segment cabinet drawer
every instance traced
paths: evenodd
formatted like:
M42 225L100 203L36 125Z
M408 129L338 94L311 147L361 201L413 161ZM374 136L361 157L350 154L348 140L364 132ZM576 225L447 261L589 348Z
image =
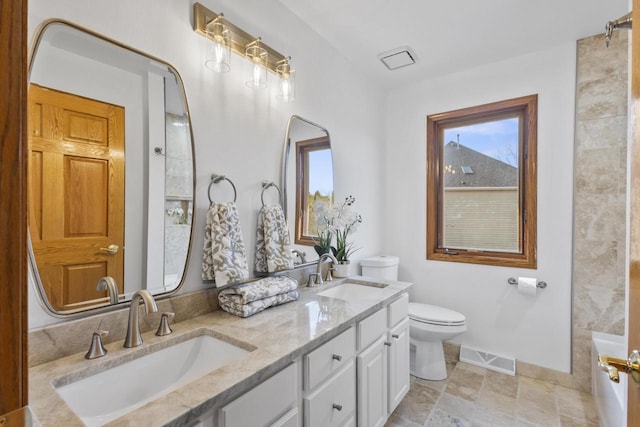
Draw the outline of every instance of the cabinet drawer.
M408 316L409 298L407 292L400 297L400 298L388 305L388 328L392 328L401 321Z
M308 427L326 427L333 426L337 427L345 425L349 419L354 417L356 405L356 373L354 361L350 360L347 365L332 378L304 399L304 425Z
M346 365L352 359L355 354L355 329L352 327L319 347L304 357L304 384L305 390L310 391L333 373Z
M220 409L219 423L220 427L268 426L296 405L298 385L296 364L294 363L255 387L229 404Z
M297 408L293 408L283 416L271 425L270 427L299 427L299 417Z
M387 326L387 308L383 308L375 313L359 322L357 326L358 332L358 352L364 349L386 332Z

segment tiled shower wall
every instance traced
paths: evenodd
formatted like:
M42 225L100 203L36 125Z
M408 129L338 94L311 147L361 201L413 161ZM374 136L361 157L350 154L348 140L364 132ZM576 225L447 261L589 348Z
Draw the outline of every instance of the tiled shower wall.
M617 31L608 49L602 35L578 40L575 147L574 156L574 238L573 263L573 378L575 387L587 392L591 387L591 331L623 335L625 318L625 225L627 161L627 99L628 77L628 31Z

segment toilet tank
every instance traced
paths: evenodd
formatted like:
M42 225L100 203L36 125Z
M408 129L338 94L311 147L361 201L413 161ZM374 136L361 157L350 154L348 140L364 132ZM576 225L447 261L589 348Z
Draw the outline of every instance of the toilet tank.
M363 259L361 262L362 270L362 275L386 280L397 280L398 274L399 257L395 256L382 255Z

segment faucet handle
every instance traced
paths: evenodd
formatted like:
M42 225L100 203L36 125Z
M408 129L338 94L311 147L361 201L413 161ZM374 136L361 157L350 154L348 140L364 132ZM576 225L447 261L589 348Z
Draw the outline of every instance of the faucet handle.
M327 272L324 280L328 282L329 282L333 281L332 272L333 271L335 271L335 268L331 267L327 269Z
M319 285L323 284L322 276L321 273L310 273L308 277L307 287L311 287L315 285Z
M110 333L105 330L99 330L93 333L90 347L88 351L85 355L85 359L93 359L105 356L107 352L102 342L102 338L108 335Z
M163 314L162 312L160 323L155 335L159 336L163 336L168 335L172 333L172 329L170 327L169 323L169 319L175 317L175 313L173 312L164 312Z

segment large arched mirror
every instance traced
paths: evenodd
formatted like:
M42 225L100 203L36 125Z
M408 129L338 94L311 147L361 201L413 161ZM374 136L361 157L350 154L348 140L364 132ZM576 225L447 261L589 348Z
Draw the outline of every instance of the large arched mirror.
M28 118L29 146L29 214L30 254L39 294L45 307L56 315L75 314L98 308L104 310L128 300L136 290L145 289L156 295L167 295L177 290L182 282L189 255L194 205L194 170L192 133L184 87L177 71L169 64L70 23L58 20L45 22L41 27L31 55Z
M283 203L285 212L294 241L294 248L306 255L304 259L310 261L317 259L317 254L312 248L317 241L318 233L313 209L314 201L321 200L331 207L333 201L334 187L332 153L330 136L327 129L309 120L293 114L288 123L283 152L282 171Z

